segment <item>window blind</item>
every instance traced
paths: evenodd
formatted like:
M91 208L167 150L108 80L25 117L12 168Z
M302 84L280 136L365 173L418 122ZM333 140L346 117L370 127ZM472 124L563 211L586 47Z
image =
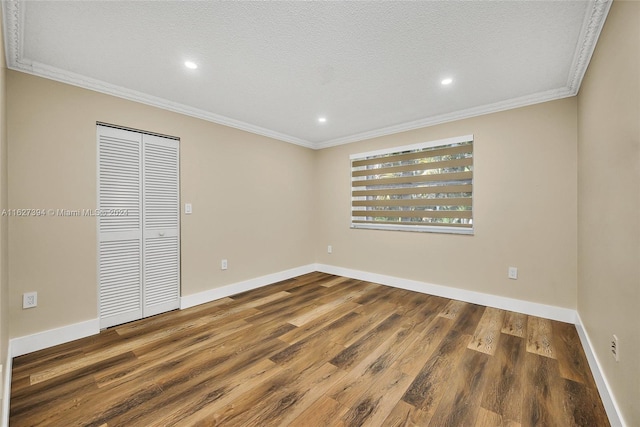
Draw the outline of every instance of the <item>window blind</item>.
M374 152L351 155L352 203L352 227L416 231L446 232L471 234L473 230L473 136L470 135Z

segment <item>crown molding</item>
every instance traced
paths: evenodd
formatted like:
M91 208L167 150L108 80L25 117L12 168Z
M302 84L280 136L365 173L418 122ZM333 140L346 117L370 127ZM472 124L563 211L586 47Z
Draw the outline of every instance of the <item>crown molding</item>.
M26 62L24 60L13 64L9 64L8 68L98 92L174 112L263 136L308 148L315 148L311 142L224 116L143 93L103 82L98 80L52 67L33 61Z
M490 104L430 117L357 134L327 141L315 144L315 149L321 149L389 135L465 119L512 109L518 108L549 101L560 99L576 95L568 88L561 88L526 96Z
M578 46L575 53L567 85L574 94L577 94L596 46L596 44L603 27L611 6L613 0L595 0L585 18L578 42Z
M24 26L22 22L24 14L20 13L21 8L17 1L13 0L2 1L3 23L3 33L5 46L6 60L8 67L18 62L21 55L20 49L22 37L21 30Z
M592 0L590 9L585 18L570 71L566 87L560 88L490 104L425 118L320 142L313 142L200 109L118 86L77 74L52 67L24 58L22 48L24 14L23 9L24 0L3 0L4 29L5 47L8 68L72 85L182 114L312 149L322 149L445 123L569 97L577 94L613 0Z

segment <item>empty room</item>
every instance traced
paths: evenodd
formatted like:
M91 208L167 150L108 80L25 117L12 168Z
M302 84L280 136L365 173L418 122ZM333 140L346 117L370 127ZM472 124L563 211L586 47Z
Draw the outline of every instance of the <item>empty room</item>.
M0 84L0 384L1 426L640 426L640 2L622 0L512 1L46 1L2 0Z

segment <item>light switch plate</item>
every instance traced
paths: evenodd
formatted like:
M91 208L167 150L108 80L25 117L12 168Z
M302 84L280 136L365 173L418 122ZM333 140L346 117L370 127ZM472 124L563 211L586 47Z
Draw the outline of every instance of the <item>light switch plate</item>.
M185 214L191 214L192 212L192 204L190 203L185 203Z

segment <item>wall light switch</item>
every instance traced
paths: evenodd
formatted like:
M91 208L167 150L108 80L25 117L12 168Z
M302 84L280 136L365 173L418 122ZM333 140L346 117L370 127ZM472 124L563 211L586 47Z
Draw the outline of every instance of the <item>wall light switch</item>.
M514 280L518 278L518 271L517 267L509 267L508 272L508 278L510 279L514 279Z
M190 203L185 203L185 214L191 214L192 212L192 204Z

